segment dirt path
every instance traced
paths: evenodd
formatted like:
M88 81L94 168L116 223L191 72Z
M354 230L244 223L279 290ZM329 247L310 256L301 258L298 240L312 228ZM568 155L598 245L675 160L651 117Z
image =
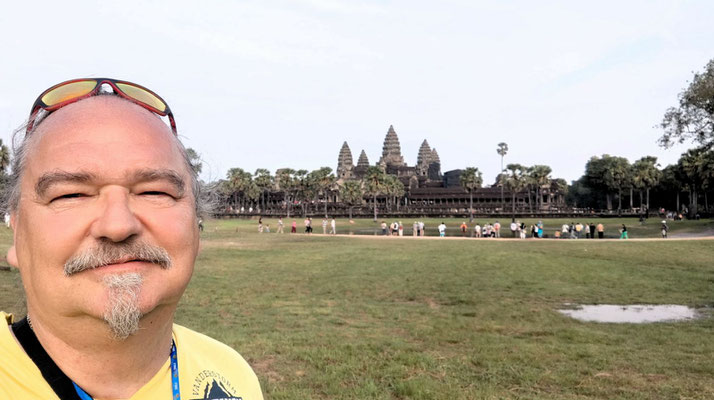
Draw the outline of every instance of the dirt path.
M539 239L529 238L525 239L511 238L476 238L457 236L448 236L443 238L435 236L413 237L415 236L395 236L342 234L334 235L321 235L317 234L314 236L329 236L355 238L363 238L375 240L460 240L483 241L515 241L519 242L532 241L548 241L571 242L575 243L584 241L589 242L621 242L636 241L640 242L663 241L680 241L703 240L714 240L714 234L711 232L705 232L706 236L695 236L691 235L671 236L667 239L657 238L632 238L625 240L612 238L604 239L566 239L544 238Z

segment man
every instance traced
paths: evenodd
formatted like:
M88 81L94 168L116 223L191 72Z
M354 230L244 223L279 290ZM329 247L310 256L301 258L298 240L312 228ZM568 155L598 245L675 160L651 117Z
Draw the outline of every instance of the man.
M501 223L500 225L499 221L496 221L493 226L493 229L494 237L499 238L500 238L500 233Z
M333 217L330 224L331 226L331 230L330 234L335 235L336 233L336 221L334 217Z
M516 238L516 234L518 227L518 225L514 219L512 219L512 221L510 225L510 229L512 233L512 238Z
M0 313L9 326L0 330L0 399L216 399L263 399L256 376L239 354L221 343L173 323L177 305L191 277L199 245L198 226L199 186L177 135L174 119L167 105L159 97L139 85L114 80L90 79L63 83L45 91L34 105L25 136L16 152L9 187L8 206L15 240L7 255L8 262L19 269L26 298L28 317L14 323L12 315ZM156 115L169 116L171 129Z
M598 235L598 239L603 239L604 235L604 226L602 223L598 223L598 224L596 227L596 228Z
M445 237L446 226L444 222L442 222L438 227L438 231L441 238Z
M279 217L277 225L278 225L277 232L278 233L284 233L284 224L282 218L283 217Z

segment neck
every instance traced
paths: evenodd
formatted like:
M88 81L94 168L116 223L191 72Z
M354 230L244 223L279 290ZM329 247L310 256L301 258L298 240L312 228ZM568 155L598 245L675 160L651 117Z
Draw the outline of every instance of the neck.
M172 327L174 307L167 309L157 308L142 318L139 331L123 340L114 339L104 321L87 316L66 318L62 321L44 322L41 313L29 310L33 330L43 347L58 366L70 379L96 399L118 399L129 398L143 386L156 374L169 358L172 340Z

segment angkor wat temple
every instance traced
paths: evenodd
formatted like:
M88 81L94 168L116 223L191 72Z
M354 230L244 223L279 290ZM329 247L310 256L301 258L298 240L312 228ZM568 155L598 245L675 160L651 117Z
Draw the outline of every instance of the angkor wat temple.
M461 169L448 171L442 174L440 158L435 148L431 147L425 138L418 151L416 165L410 167L404 160L396 131L391 125L384 140L381 157L375 165L380 166L386 173L397 177L404 185L405 195L401 202L401 213L409 214L413 213L429 215L458 214L468 212L469 202L469 194L460 184ZM517 213L555 212L565 207L565 196L556 189L554 185L542 187L540 191L540 199L531 198L531 191L524 190L513 195L507 188L502 192L501 187L496 183L476 190L473 194L473 205L475 212L479 214L510 213L513 209L511 200L515 197ZM339 183L350 180L358 180L363 179L370 164L366 152L362 150L355 166L351 150L346 140L339 152L336 174ZM387 198L382 198L377 201L387 205ZM332 200L339 204L339 198L336 194Z

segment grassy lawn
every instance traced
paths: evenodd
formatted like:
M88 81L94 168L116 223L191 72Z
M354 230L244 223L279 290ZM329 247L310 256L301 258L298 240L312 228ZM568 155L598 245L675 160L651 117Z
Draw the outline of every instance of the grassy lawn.
M714 295L714 240L684 241L615 242L592 240L537 240L515 241L481 240L378 240L374 238L257 234L257 220L207 221L195 274L178 310L177 322L210 335L238 349L255 368L269 399L714 399L714 343L712 339ZM689 322L634 325L585 323L569 319L555 311L565 303L599 304L679 304L706 308L703 318ZM16 272L0 271L0 310L22 313L20 281ZM631 237L658 237L660 221L654 218L641 227L636 220L626 220ZM712 221L671 222L672 233L712 230ZM354 225L339 219L338 230L375 229L372 220L357 220ZM612 237L621 221L610 218L604 223ZM5 229L0 235L1 251L9 247L11 236ZM454 236L462 220L445 221ZM546 232L562 224L560 220L546 220ZM427 228L434 229L441 220L426 220ZM315 218L314 228L321 233L321 218ZM275 232L275 220L265 220ZM411 221L403 221L411 236Z

